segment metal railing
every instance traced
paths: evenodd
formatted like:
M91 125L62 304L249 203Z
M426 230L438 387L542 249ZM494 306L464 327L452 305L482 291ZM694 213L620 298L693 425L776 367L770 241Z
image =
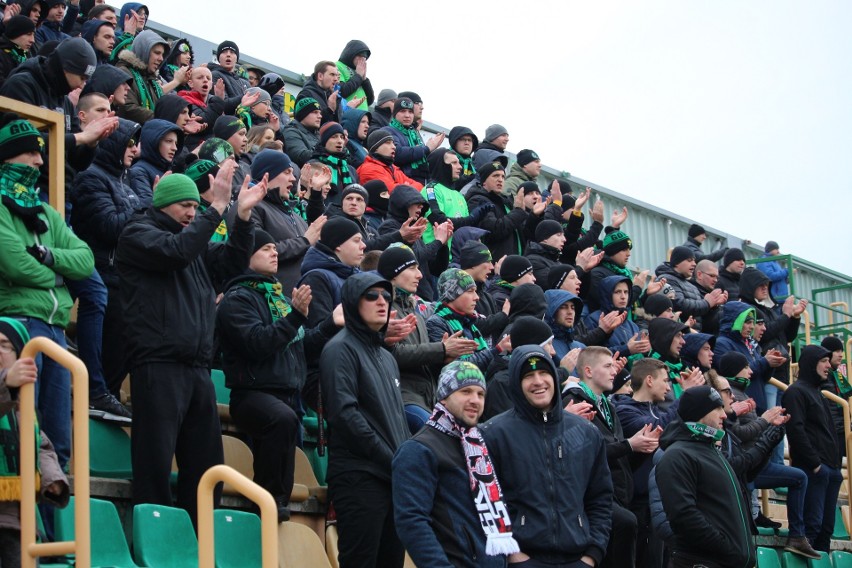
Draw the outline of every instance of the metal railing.
M35 457L40 444L35 438L35 388L33 383L21 385L19 392L20 414L20 461L22 498L21 503L21 568L36 568L36 557L76 554L75 566L82 568L89 568L91 564L89 460L88 387L88 372L83 362L49 339L42 337L31 339L24 347L20 358L36 357L40 352L71 372L73 392L73 464L75 503L75 541L36 543L36 470Z
M215 486L221 482L225 482L259 506L261 515L262 568L278 568L278 532L277 509L272 495L263 488L229 466L217 465L207 470L199 482L197 493L199 568L215 568L215 542L213 494Z

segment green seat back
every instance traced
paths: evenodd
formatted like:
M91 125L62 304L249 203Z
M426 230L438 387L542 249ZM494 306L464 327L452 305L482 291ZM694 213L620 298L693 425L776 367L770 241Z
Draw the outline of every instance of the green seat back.
M840 551L833 551L830 556L834 568L852 568L852 553Z
M838 505L835 509L835 524L833 533L832 538L836 540L849 540L850 536L846 528L843 518L841 509Z
M765 547L757 547L757 568L781 568L781 564L778 555L774 549Z
M808 568L808 559L790 552L784 552L782 556L782 562L783 568Z
M92 568L106 567L119 568L136 568L137 566L131 557L119 516L113 502L96 499L90 499L91 524L91 544ZM57 541L64 541L75 540L74 513L75 497L71 497L71 501L65 509L56 509L55 516L55 536Z
M117 425L90 419L89 424L90 474L94 477L101 477L119 479L132 479L132 474L130 447L130 438L124 430Z
M214 385L216 396L216 400L218 404L229 405L230 403L230 390L226 385L224 371L217 369L211 369L211 378Z
M133 517L133 541L135 558L140 565L155 568L194 568L198 566L198 542L189 516L186 510L159 505L142 504L134 506Z
M258 516L250 513L225 509L217 509L214 514L215 555L217 568L260 568L262 564L261 535L261 522Z
M829 554L825 552L819 551L820 556L822 557L818 560L814 559L808 559L808 568L832 568L831 560Z

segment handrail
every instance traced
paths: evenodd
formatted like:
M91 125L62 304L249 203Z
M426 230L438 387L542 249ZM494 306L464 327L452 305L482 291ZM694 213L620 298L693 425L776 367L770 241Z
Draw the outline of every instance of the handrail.
M36 543L35 482L35 458L39 445L35 438L35 391L32 383L22 385L19 390L20 414L20 459L22 499L21 504L21 568L36 568L36 557L75 554L75 565L81 568L89 568L91 564L90 517L88 391L88 372L82 361L54 342L44 337L37 337L30 340L23 348L20 358L35 357L41 352L70 371L72 376L73 398L73 464L75 503L75 541Z
M852 428L850 428L850 409L848 401L826 390L822 390L822 395L828 400L840 405L843 409L844 430L845 434L844 439L847 456L852 456ZM847 487L847 495L852 495L852 460L847 458L847 477L846 481Z
M843 313L848 314L849 310L848 303L844 301L839 301L835 302L829 303L829 307L834 308L842 306L844 307ZM828 313L829 325L834 325L833 318L833 312L831 309ZM850 320L845 321L847 322L843 322L843 324L848 324Z
M215 486L221 482L225 482L259 506L261 515L262 568L278 568L277 517L277 508L271 494L263 488L229 466L217 465L207 470L200 480L197 491L199 568L215 568L215 542L213 512L213 494Z
M810 316L807 310L804 310L801 315L805 329L805 344L810 346L811 342Z

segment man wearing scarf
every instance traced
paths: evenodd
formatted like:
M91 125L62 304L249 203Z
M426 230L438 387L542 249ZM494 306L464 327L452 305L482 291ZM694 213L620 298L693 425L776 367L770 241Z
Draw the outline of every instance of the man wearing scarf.
M501 567L505 565L505 556L520 550L512 535L512 525L487 447L477 426L484 408L486 382L482 372L471 362L455 361L444 367L440 374L437 395L438 400L426 425L416 436L402 444L393 460L393 500L398 533L414 563L420 566L449 565L468 568Z
M426 158L429 153L437 149L444 140L444 134L437 135L424 142L415 124L414 102L410 98L399 97L394 104L393 115L389 128L392 134L396 148L394 163L402 168L405 174L422 184L426 183L428 176L428 164Z
M126 104L117 106L119 116L143 124L154 117L154 107L159 99L164 94L158 79L158 69L169 51L169 44L154 31L146 30L136 36L130 49L125 49L119 54L116 66L125 70L133 77Z
M346 148L346 139L343 127L336 122L327 122L319 130L320 140L315 149L312 161L317 161L328 166L331 170L331 187L326 198L326 203L340 204L342 197L342 192L344 188L353 183L358 183L359 179L355 169L348 162L349 154Z

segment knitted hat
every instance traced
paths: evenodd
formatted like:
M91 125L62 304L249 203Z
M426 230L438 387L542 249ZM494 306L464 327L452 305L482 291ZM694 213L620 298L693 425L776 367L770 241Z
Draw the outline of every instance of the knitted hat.
M672 251L670 258L670 266L674 267L684 261L691 259L695 260L695 256L693 252L690 248L683 246L676 246Z
M413 111L414 106L414 102L410 98L404 97L400 97L395 100L393 108L392 115L395 116L399 112L404 109L411 110Z
M840 351L844 351L844 345L842 341L838 337L834 336L827 336L821 341L821 346L831 352Z
M736 261L745 261L745 257L743 251L738 248L729 248L725 254L722 263L723 267L727 267L732 263Z
M517 161L518 165L522 167L532 162L540 159L538 155L535 151L529 149L525 149L520 151L517 155Z
M213 127L213 136L226 141L240 130L245 128L243 121L238 117L230 115L222 115L217 118Z
M488 142L492 141L498 137L508 133L507 129L503 126L499 124L493 124L488 126L485 132L484 141Z
M679 400L678 414L684 422L698 422L705 416L716 408L723 408L724 404L720 395L716 390L709 386L703 385L685 390Z
M500 277L507 282L512 283L533 270L532 264L527 258L517 255L509 255L504 260L500 269Z
M264 246L271 243L276 244L275 239L268 233L262 229L255 227L254 232L254 244L252 250L253 254L259 250Z
M781 249L776 241L768 241L765 246L765 253L768 253L774 250Z
M394 140L391 131L387 128L380 128L375 130L368 135L366 149L371 153L375 152L380 146L389 140Z
M342 244L354 236L361 233L357 224L351 220L341 216L337 216L330 219L324 224L322 228L319 242L328 247L329 249L334 250Z
M519 374L521 378L528 373L538 370L541 371L545 371L552 374L553 370L552 365L547 363L546 354L533 351L525 354L525 359L520 366L520 372Z
M216 176L219 170L218 164L209 160L198 159L192 162L183 173L195 183L199 193L205 193L210 187L209 176Z
M258 86L259 87L250 87L247 89L245 94L249 95L253 95L258 92L260 95L258 99L252 106L265 102L271 102L271 95L267 90L262 88Z
M438 288L439 300L446 303L451 302L456 299L468 290L476 287L476 283L470 275L463 270L454 268L449 268L442 273L438 280Z
M300 122L306 118L311 112L323 110L315 98L308 97L297 100L294 109L294 118Z
M717 371L722 377L729 378L735 377L744 369L749 366L749 362L746 356L741 353L734 351L729 351L721 357L717 365Z
M664 294L654 294L647 297L643 306L645 313L652 316L657 317L673 307L672 301Z
M270 181L287 170L292 168L293 165L288 155L277 150L271 149L264 149L257 153L251 165L251 176L254 181L259 181L263 178L264 174L268 174Z
M184 201L191 201L200 202L199 192L193 180L184 174L171 174L162 178L154 190L153 206L159 210L172 204Z
M6 317L0 317L0 332L11 342L17 356L19 357L24 346L30 339L29 333L24 324L17 320Z
M211 137L204 142L199 150L199 158L211 161L217 164L221 164L227 158L234 155L233 147L225 140L215 137Z
M41 135L29 121L19 118L15 113L5 113L0 118L0 162L27 152L35 151L44 152L44 141Z
M706 233L705 229L701 226L697 224L692 224L688 231L688 237L695 238L701 235Z
M436 394L436 399L440 401L447 399L450 395L459 390L468 386L479 386L484 390L487 388L485 378L481 370L473 363L466 361L454 361L443 367L440 373Z
M382 89L379 93L375 104L377 108L388 102L397 99L397 94L394 90L390 89Z
M411 248L404 244L400 243L394 243L385 250L381 255L378 262L377 271L384 278L390 281L411 266L417 266L418 262Z
M4 34L7 39L14 39L27 34L35 32L35 25L29 17L22 15L18 15L12 17L6 24Z
M381 180L376 179L366 182L363 187L365 188L369 196L367 201L370 208L378 214L383 216L387 213L389 205L389 192L386 184Z
M607 233L603 240L603 250L607 256L612 256L624 250L632 249L632 241L626 233L618 229L614 229Z
M575 267L569 264L558 264L551 267L548 271L547 288L555 290L560 288L571 271L576 271Z
M240 54L239 49L236 43L229 40L227 40L220 43L217 48L216 54L217 61L223 50L230 49L235 52L238 61L239 60Z
M525 195L529 193L537 193L541 194L541 189L536 182L531 181L527 181L520 184L518 188L518 192L520 192Z
M410 91L404 91L398 93L398 98L406 98L410 99L413 103L418 104L422 104L423 102L422 98L416 92Z
M540 345L553 337L553 331L548 324L538 318L528 315L520 317L513 322L509 331L511 344L512 349L525 345Z
M460 268L463 269L471 268L487 262L493 262L492 255L489 248L481 242L475 241L468 241L462 248L458 259Z
M285 85L283 78L275 72L270 72L263 75L258 83L258 87L264 90L271 96L273 96L279 92Z
M621 389L624 385L632 380L632 377L630 373L627 369L624 369L618 373L614 379L612 388L610 392L614 393Z
M496 161L489 162L485 164L480 168L478 170L478 174L481 182L485 182L494 172L499 171L505 171L505 166L500 161Z
M62 69L66 72L90 78L96 69L97 63L96 55L91 44L87 43L82 37L64 39L56 48L54 53L59 59Z
M319 131L320 139L320 143L323 147L335 134L344 134L344 129L339 123L331 121L333 122L327 122L323 124Z
M365 187L357 183L352 183L346 186L345 186L341 194L341 200L351 193L358 193L364 199L365 203L369 203L370 196L368 192Z
M554 235L561 234L563 231L561 223L549 219L540 222L535 230L535 241L540 243Z

